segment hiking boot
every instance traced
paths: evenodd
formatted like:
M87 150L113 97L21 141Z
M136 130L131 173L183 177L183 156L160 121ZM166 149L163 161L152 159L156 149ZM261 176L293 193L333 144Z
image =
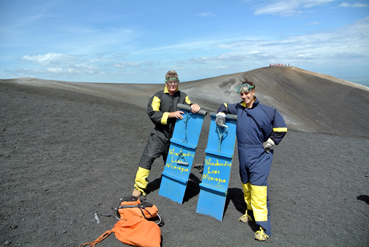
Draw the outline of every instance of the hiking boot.
M247 213L245 214L238 219L238 221L245 223L250 222L254 221L253 220L250 215L248 215Z
M253 222L254 221L253 216L253 211L248 209L247 209L244 215L239 218L238 221L245 223L249 222Z
M256 231L255 236L255 240L264 241L266 241L269 237L264 231L264 230L261 226L259 231Z
M136 197L140 197L142 194L142 192L140 190L134 189L132 193L132 196Z

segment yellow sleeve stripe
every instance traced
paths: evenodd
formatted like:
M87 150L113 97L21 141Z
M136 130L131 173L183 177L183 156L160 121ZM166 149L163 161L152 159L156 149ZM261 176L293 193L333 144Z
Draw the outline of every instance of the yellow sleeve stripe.
M188 97L189 96L186 96L185 101L186 103L190 105L191 103L191 102Z
M164 112L161 120L161 124L166 125L167 125L167 121L169 116L169 112Z
M160 104L161 100L156 96L155 95L152 101L152 104L151 105L153 109L153 111L160 111Z
M273 132L287 132L287 128L273 128Z

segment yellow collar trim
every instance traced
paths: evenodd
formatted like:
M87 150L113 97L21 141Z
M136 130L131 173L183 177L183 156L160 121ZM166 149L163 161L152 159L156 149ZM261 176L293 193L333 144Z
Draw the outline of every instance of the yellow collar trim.
M247 108L246 103L242 101L241 104L243 106L246 108ZM253 98L255 99L254 102L256 102L256 97Z

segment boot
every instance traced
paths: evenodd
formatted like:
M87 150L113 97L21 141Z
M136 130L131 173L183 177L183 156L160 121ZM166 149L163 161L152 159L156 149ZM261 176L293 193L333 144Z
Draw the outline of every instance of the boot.
M239 221L245 223L254 221L252 217L248 213L249 210L246 210L245 214L239 218Z
M264 231L264 230L261 226L259 231L256 231L255 236L255 240L264 241L266 241L269 237Z

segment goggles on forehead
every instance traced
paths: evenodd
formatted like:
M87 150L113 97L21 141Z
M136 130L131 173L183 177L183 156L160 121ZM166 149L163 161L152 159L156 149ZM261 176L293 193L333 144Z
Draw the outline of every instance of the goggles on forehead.
M164 81L168 84L178 84L179 83L179 79L175 77L173 78L169 78Z
M236 91L237 93L241 93L242 91L247 92L252 91L250 90L255 89L253 88L255 87L248 84L242 84L236 87Z

